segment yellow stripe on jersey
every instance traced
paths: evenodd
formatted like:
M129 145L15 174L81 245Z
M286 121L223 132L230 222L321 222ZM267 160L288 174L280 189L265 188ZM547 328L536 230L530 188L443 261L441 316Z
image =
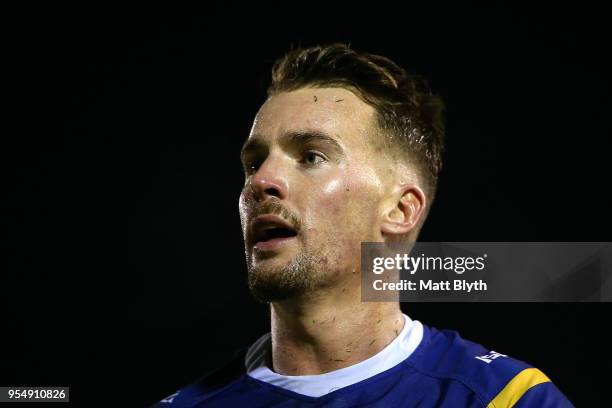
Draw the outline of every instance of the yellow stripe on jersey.
M536 385L551 381L546 375L536 368L528 368L517 374L488 405L487 408L495 408L510 407L514 406L523 395L531 388Z

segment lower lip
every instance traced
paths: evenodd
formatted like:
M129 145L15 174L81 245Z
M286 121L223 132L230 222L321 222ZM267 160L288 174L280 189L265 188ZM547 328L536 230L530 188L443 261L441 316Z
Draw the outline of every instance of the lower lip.
M269 251L274 250L291 241L295 239L295 237L285 237L283 238L274 238L270 240L264 241L259 242L254 245L254 249L258 251Z

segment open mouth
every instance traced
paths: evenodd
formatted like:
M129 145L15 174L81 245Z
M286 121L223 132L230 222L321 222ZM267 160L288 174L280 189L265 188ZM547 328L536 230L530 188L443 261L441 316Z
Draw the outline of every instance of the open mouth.
M260 250L268 250L273 249L297 236L297 230L280 218L272 215L268 215L256 218L251 226L253 248Z
M296 231L289 228L281 227L274 227L274 226L259 231L256 235L254 241L256 244L260 242L267 242L275 239L279 239L295 237L298 233Z

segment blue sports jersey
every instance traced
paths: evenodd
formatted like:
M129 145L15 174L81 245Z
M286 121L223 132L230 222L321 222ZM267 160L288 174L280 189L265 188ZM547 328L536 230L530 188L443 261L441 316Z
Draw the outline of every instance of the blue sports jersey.
M485 407L490 408L513 407L572 407L572 405L556 386L539 370L523 362L487 349L480 345L461 338L457 332L432 328L423 325L423 338L414 352L406 359L392 368L361 381L319 397L302 395L253 378L246 374L244 353L239 354L230 364L182 389L156 404L154 408L219 407Z

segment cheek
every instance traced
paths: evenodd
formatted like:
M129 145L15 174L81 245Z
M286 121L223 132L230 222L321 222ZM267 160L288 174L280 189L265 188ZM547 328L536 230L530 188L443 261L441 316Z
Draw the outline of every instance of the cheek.
M248 215L249 209L249 207L252 207L252 203L249 197L245 194L244 190L243 190L239 198L239 213L241 224L243 231L244 232L246 221Z
M334 219L337 217L341 217L346 214L348 208L347 204L351 201L351 194L355 194L355 188L351 183L350 179L345 174L341 174L336 177L330 179L324 183L320 192L315 198L314 205L322 221Z
M336 232L338 238L342 236L354 236L358 239L366 229L370 227L374 219L377 199L377 187L373 186L369 179L364 179L361 174L352 174L342 173L326 181L317 195L313 195L312 207L314 211L313 215L318 225L326 227Z
M325 207L328 211L334 217L341 215L350 196L350 186L347 184L345 179L339 177L329 181L325 186L319 198L320 205Z

